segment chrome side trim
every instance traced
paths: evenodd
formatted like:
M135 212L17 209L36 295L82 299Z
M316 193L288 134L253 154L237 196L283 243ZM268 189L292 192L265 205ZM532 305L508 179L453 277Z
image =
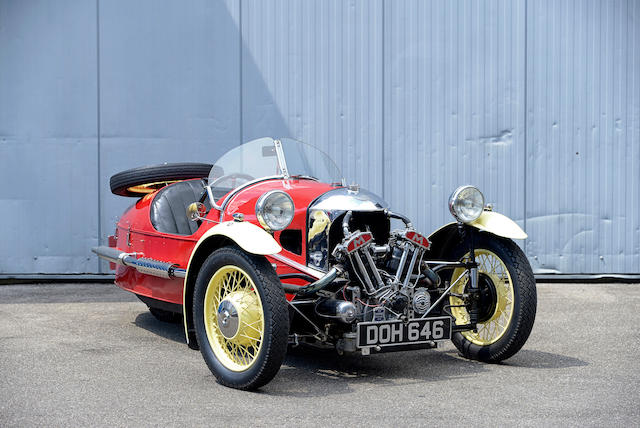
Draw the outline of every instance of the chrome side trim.
M327 273L308 267L279 254L273 254L268 256L277 260L306 274L314 278L319 279L325 276Z
M176 278L185 278L186 276L186 269L174 267L172 271L172 276ZM171 276L171 271L170 274Z

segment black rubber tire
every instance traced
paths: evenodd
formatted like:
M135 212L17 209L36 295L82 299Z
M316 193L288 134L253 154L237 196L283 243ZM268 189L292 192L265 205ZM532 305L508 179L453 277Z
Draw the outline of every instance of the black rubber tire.
M168 323L177 324L182 322L182 314L161 309L152 307L148 307L150 312L157 320Z
M137 197L144 196L144 193L131 192L129 188L157 182L183 180L197 178L204 178L208 177L213 165L202 163L164 163L166 164L140 167L127 170L117 173L110 178L110 186L112 193L120 196Z
M224 247L213 252L204 262L197 276L194 292L193 309L196 334L202 356L219 383L226 386L244 390L254 390L268 383L278 372L286 354L289 329L289 313L283 288L273 268L264 257L248 254L236 247ZM264 316L263 344L255 362L245 371L237 372L227 369L216 357L209 342L204 323L204 300L209 281L217 270L226 265L238 266L252 278L260 297Z
M537 306L537 295L535 281L531 267L526 257L520 248L511 240L484 233L478 233L475 248L488 250L496 254L506 266L513 282L514 296L513 313L510 324L502 337L494 343L482 346L473 343L467 339L459 332L453 334L452 341L462 356L475 360L492 363L496 363L509 358L518 352L526 342L532 330L534 324ZM468 246L464 245L456 250L455 258L460 260L467 252Z

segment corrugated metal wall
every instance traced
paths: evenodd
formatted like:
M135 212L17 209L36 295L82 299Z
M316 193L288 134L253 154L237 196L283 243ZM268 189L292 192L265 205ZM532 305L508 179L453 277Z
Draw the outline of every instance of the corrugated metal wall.
M529 1L527 29L527 150L526 205L528 241L527 251L535 270L546 272L640 272L640 1L582 2Z
M96 9L96 3L69 0L53 3L47 1L19 2L0 2L0 273L67 272L92 272L98 268L97 260L86 249L97 242L98 230L99 179L98 175Z
M351 180L367 185L371 190L382 193L382 132L383 126L382 79L383 69L382 38L383 18L382 3L363 0L345 2L340 0L315 2L244 0L242 5L243 67L243 140L248 140L266 135L284 136L288 135L318 146L330 155L344 171L348 171Z
M325 1L319 2L238 0L218 1L23 1L0 0L0 218L4 224L0 252L0 274L95 272L106 270L88 250L112 232L115 220L130 201L109 194L109 175L130 167L167 161L213 160L231 146L259 136L291 136L319 146L337 160L349 179L383 195L398 210L411 216L427 232L450 220L445 201L457 184L477 183L497 209L517 220L531 236L524 246L536 271L570 273L640 273L640 1L548 1Z
M478 186L499 211L524 224L524 174L525 132L524 117L525 83L524 62L525 20L524 1L458 2L416 2L386 2L385 7L385 139L385 178L384 196L395 208L408 214L420 225L431 231L452 219L446 205L450 194L458 185L470 183Z

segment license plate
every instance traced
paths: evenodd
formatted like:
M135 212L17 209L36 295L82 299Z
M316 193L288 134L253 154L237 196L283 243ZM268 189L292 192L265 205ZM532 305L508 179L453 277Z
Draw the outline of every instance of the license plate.
M357 325L357 346L361 348L375 346L391 346L403 344L415 344L451 339L451 317L438 317L436 318L416 319L410 320L406 323L400 320L379 322L362 322Z

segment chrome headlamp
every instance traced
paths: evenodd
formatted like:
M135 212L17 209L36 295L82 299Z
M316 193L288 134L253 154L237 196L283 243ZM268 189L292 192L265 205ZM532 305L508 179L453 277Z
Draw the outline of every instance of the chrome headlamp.
M263 194L258 200L256 204L256 215L260 224L267 230L272 231L279 231L284 229L292 222L294 215L294 204L290 196L284 192L279 190L275 190Z
M461 222L468 223L475 221L482 214L484 207L484 199L483 195L476 187L469 185L465 185L457 188L451 195L449 201L449 208L452 215Z

